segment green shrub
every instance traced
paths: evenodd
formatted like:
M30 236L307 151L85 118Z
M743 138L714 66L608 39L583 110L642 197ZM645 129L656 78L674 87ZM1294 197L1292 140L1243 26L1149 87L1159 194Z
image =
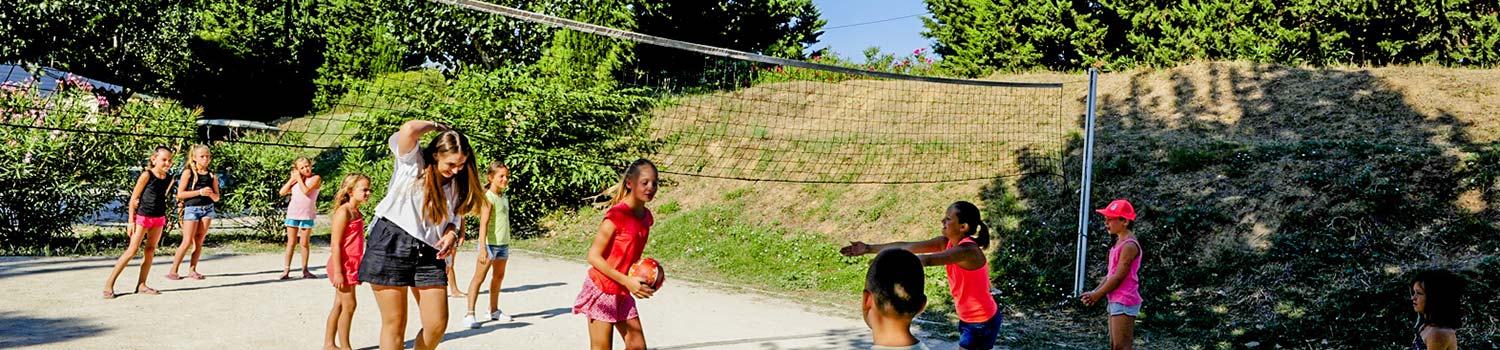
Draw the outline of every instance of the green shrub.
M215 207L221 215L249 216L253 219L252 230L258 233L273 235L284 232L283 222L288 197L279 196L279 189L287 180L292 168L292 161L301 156L313 157L312 153L301 149L248 143L223 142L212 146L213 162L210 167L224 180L222 199ZM301 135L262 133L257 132L242 136L239 140L264 143L301 144ZM323 178L323 192L331 195L330 187L338 186L337 179Z
M1077 69L1097 65L1118 70L1134 66L1170 66L1190 61L1223 59L1314 65L1353 64L1410 64L1421 63L1466 66L1493 66L1500 62L1500 5L1485 0L1393 2L1331 2L1310 0L1233 2L1229 1L1187 2L1145 0L1097 1L926 0L932 18L924 18L926 36L935 40L934 51L943 56L941 67L968 76L983 76L993 69L1027 69L1032 68Z
M72 224L89 215L97 212L110 202L126 200L137 179L129 169L134 166L144 166L151 150L157 145L171 146L192 134L192 122L197 112L177 106L173 101L133 99L118 107L110 107L107 99L95 94L91 85L70 76L60 83L57 91L50 94L40 91L34 81L0 86L0 117L6 125L0 129L0 182L0 252L55 253L54 241L70 236ZM150 136L126 136L129 134L154 135Z
M623 89L604 84L580 86L571 80L540 78L528 68L509 68L486 73L464 73L453 79L436 83L407 85L401 92L387 95L399 99L392 104L410 107L371 111L356 118L361 132L349 143L380 146L344 155L344 172L361 171L376 178L389 176L390 159L386 140L405 120L424 119L444 122L466 133L474 144L478 164L482 169L492 160L502 160L511 170L510 194L513 225L527 226L552 209L588 204L584 197L608 187L618 176L615 167L647 154L654 145L640 141L641 115L656 103L641 90ZM373 201L378 201L384 192L378 191Z

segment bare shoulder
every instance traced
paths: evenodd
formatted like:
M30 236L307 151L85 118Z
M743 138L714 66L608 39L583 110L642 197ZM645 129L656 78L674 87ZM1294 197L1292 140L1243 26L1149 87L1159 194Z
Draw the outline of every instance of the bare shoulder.
M1458 344L1456 336L1456 330L1452 328L1440 327L1431 326L1433 327L1426 327L1422 332L1423 341L1427 346L1429 350L1456 350Z

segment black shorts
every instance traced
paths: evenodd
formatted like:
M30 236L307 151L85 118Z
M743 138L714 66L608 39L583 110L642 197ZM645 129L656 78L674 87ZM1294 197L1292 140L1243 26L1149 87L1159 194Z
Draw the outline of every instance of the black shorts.
M378 285L420 287L447 286L445 261L437 258L437 250L405 232L401 227L384 218L379 218L366 239L366 247L359 269L359 281Z

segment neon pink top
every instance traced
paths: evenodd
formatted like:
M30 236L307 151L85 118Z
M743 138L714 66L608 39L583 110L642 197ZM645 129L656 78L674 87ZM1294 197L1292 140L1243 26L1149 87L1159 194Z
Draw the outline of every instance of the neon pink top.
M648 210L643 218L636 217L630 207L622 202L612 207L606 212L605 220L612 222L616 226L609 244L604 248L605 260L618 272L627 273L629 267L639 261L649 237L649 229L654 223L654 217ZM630 292L623 286L596 269L591 267L588 272L589 276L603 293L614 295L624 295Z
M1138 272L1143 252L1140 252L1131 263L1129 271L1124 277L1121 283L1114 290L1107 294L1108 300L1113 303L1118 303L1127 306L1133 306L1142 304L1142 299L1139 293L1139 283ZM1109 255L1108 276L1112 277L1117 273L1116 269L1118 265L1119 255L1127 243L1132 243L1136 244L1139 253L1139 243L1133 238L1129 238L1115 245L1110 251Z
M969 323L983 323L992 319L998 309L997 304L989 293L991 285L989 277L988 260L985 265L979 268L967 271L956 264L945 265L946 273L951 294L955 303L955 307L961 321ZM965 237L958 243L974 243L971 238ZM945 246L945 250L951 248L955 245L951 241Z
M318 192L306 193L304 183L298 182L293 187L287 212L287 218L294 220L314 220L316 216L316 206L315 204Z

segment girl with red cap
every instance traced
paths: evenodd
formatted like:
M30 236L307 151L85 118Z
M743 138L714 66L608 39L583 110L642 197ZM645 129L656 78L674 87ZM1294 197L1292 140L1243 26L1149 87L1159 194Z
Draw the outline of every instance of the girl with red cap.
M1139 293L1139 281L1138 274L1142 255L1140 246L1131 228L1137 217L1131 203L1124 199L1119 199L1112 202L1105 208L1095 211L1105 216L1105 225L1109 232L1116 236L1115 245L1110 249L1108 272L1103 284L1094 290L1082 294L1081 298L1084 305L1092 305L1102 298L1108 297L1109 325L1112 350L1133 350L1133 334L1134 322L1139 315L1142 299Z

